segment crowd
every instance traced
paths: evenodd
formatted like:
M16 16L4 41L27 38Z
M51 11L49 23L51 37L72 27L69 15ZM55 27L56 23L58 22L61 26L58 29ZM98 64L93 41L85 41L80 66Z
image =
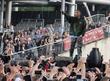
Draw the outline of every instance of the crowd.
M66 47L67 47L66 50L64 48L64 40L68 38L69 37L69 33L68 32L64 32L62 36L59 32L54 32L54 30L50 27L45 28L39 27L41 28L33 29L28 29L16 32L6 32L1 39L2 40L1 43L3 43L3 53L4 54L0 55L0 81L109 81L110 79L110 61L108 62L102 62L103 59L102 58L99 54L91 55L92 53L87 58L76 56L73 61L72 59L71 61L65 59L61 61L60 62L61 58L59 59L60 60L56 59L56 56L64 51L67 51L68 51L70 47L68 46L71 46L67 44ZM18 60L14 59L13 54L15 53L19 55L19 58L23 58L22 60ZM35 49L35 50L39 51L33 55L32 47L33 49L35 47L39 47ZM97 57L92 57L95 56Z
M74 60L68 61L65 59L64 61L57 61L59 60L55 58L57 57L51 56L47 56L45 55L46 51L45 48L39 49L38 50L41 55L38 56L40 57L35 57L33 60L33 57L29 56L26 57L25 60L14 60L10 55L13 55L14 52L18 52L21 51L25 53L26 54L27 54L31 51L26 52L28 51L25 52L26 49L29 49L33 47L45 45L50 43L57 42L68 37L70 35L66 32L64 32L62 38L58 32L57 33L53 33L53 34L51 37L52 32L49 32L49 29L43 28L38 28L40 29L33 30L33 29L22 31L17 32L13 33L6 33L3 39L4 45L4 50L3 48L4 55L8 55L10 56L0 56L0 81L109 81L110 73L110 63L103 62L103 64L101 59L99 59L100 55L99 57L95 57L89 56L92 60L91 60L93 65L91 66L90 59L89 60L82 57L76 58ZM58 52L56 54L60 53L57 51L62 47L58 46L61 44L59 43L55 43L54 46L58 48L54 50ZM100 66L96 65L100 63L97 62L97 63L95 66L93 62L93 58L95 63L95 59L100 60L101 60L101 64ZM24 55L20 55L20 57L22 56ZM94 54L93 56L95 56ZM59 59L61 60L61 58ZM63 66L62 64L63 62Z
M80 59L75 60L75 59L70 61L68 60L63 60L66 62L63 62L63 66L61 66L62 62L57 60L53 57L52 56L48 57L42 55L40 57L33 60L32 58L28 57L27 60L23 61L9 60L10 61L6 63L4 62L2 57L0 57L0 81L109 81L110 77L110 61L108 62L103 62L101 66L102 67L95 66L89 67L89 65L87 61L88 60L83 57L78 58ZM60 65L57 64L60 63Z
M70 35L66 35L69 33L64 33L63 38L59 32L55 32L51 30L53 29L51 27L43 28L41 27L36 29L32 29L26 30L28 29L21 31L9 33L5 33L3 37L3 51L4 55L11 55L16 52L23 51L25 51L21 53L25 53L27 49L30 49L34 47L39 47L37 48L38 54L39 55L47 55L51 52L49 51L54 51L55 55L56 54L62 53L61 52L62 49L59 49L62 48L61 45L62 47L62 37L63 39L68 36ZM52 49L50 49L50 48L52 45ZM50 42L51 44L51 45L50 47ZM58 42L56 43L53 42ZM59 47L61 48L56 48ZM53 49L55 50L52 50ZM29 51L28 52L29 54Z

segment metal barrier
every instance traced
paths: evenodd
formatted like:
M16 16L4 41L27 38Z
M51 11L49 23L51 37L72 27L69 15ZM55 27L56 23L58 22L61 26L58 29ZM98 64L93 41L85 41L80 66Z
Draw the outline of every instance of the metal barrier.
M44 19L23 19L19 22L21 23L18 23L15 27L15 31L23 30L24 29L25 30L26 29L40 27L44 27L44 21L45 23Z
M104 22L105 15L103 14L95 14L97 15L93 15L92 18L94 23L96 24L100 23L104 23L105 21Z
M104 14L95 14L97 15L93 15L90 17L85 17L85 21L86 21L88 27L86 28L89 29L91 28L89 27L93 28L100 27L104 25L107 21L107 20Z
M51 42L47 44L36 47L33 47L29 49L27 49L23 51L16 52L11 55L12 57L12 59L17 60L24 60L28 57L34 58L38 57L42 55L49 56L56 56L65 52L64 47L65 46L64 43L65 39L63 40L62 40L55 42ZM104 30L108 36L108 32L110 36L110 25L108 24L103 26L101 26L105 29ZM68 50L70 49L66 50L66 51L70 51ZM8 55L3 55L6 56ZM76 46L75 48L77 48Z
M27 49L23 51L16 52L11 55L2 55L5 56L11 56L13 60L24 60L29 57L30 59L30 57L33 58L33 59L42 55L47 56L58 56L56 55L61 54L65 52L64 50L63 43L64 45L63 40L60 41L52 43L50 43L36 47L33 47L29 49Z
M44 56L52 55L56 55L57 57L57 55L62 53L65 52L64 47L64 40L56 42L53 43L53 42L40 46L31 48L30 49L26 49L26 50L13 53L12 56L13 59L26 59L28 57L33 57L31 58L37 57L41 55L46 55ZM104 27L106 32L110 32L110 25L108 24L107 26L103 25L103 27ZM50 27L49 31L50 29L50 34L54 31L52 27L52 30ZM68 49L67 51L69 51Z

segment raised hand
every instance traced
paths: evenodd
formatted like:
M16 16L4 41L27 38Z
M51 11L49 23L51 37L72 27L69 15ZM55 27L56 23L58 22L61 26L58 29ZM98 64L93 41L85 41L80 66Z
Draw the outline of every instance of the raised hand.
M105 73L107 77L110 77L110 68L108 63L107 62L106 67Z
M90 72L88 73L90 80L91 81L95 81L97 78L96 74L94 72Z

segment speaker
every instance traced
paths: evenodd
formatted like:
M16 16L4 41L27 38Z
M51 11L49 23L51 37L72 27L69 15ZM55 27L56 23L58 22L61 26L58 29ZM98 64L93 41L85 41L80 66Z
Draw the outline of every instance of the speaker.
M95 67L100 67L102 63L103 59L99 50L99 48L92 48L92 49L89 56L87 58L87 63L88 67L92 67L90 68Z

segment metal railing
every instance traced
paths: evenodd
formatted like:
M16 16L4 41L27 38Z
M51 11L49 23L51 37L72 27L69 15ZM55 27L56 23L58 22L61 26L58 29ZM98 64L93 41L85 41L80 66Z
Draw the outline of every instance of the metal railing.
M28 57L33 58L33 59L42 55L47 56L58 56L56 55L61 54L65 52L63 45L63 43L64 45L63 40L62 40L55 42L46 44L44 45L33 47L32 48L17 52L15 52L10 55L6 54L8 55L1 54L4 56L11 56L13 60L24 60Z
M44 27L44 19L23 19L19 22L21 23L18 23L15 27L15 31L26 29L40 27Z
M27 58L28 57L29 57L33 58L38 57L42 55L47 56L56 56L60 54L65 53L64 46L64 40L60 39L62 40L60 40L56 42L52 42L42 45L30 48L31 49L25 49L27 50L11 53L13 54L9 56L12 56L12 59L17 60L23 60ZM107 25L102 26L104 30L108 37L108 34L110 37L110 25L109 24ZM2 55L6 56L9 54L5 55L4 54ZM66 50L66 51L70 51L68 50L70 49ZM75 48L77 48L76 46Z
M95 14L97 15L93 15L90 17L85 17L85 20L87 25L87 29L90 29L90 27L93 28L100 27L104 25L105 25L106 21L107 22L106 18L104 14Z

